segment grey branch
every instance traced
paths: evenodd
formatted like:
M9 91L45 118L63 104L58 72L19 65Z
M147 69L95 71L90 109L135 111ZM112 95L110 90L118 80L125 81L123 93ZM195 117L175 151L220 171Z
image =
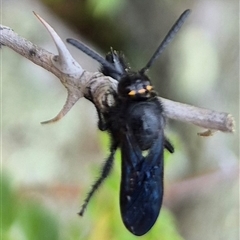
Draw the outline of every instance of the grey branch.
M85 70L81 67L71 55L63 42L51 26L38 15L34 13L48 31L53 39L58 51L58 55L55 55L35 45L17 34L11 29L8 27L0 25L0 45L7 46L24 57L54 74L67 89L68 95L65 105L56 117L42 123L48 123L57 121L67 114L72 107L80 98L85 97L93 102L98 107L101 112L105 112L115 104L113 95L117 90L117 81L99 72L92 73ZM159 98L162 103L164 110L164 114L167 118L194 124L208 130L199 135L205 136L209 136L215 131L234 132L234 119L231 114L196 107L162 98Z

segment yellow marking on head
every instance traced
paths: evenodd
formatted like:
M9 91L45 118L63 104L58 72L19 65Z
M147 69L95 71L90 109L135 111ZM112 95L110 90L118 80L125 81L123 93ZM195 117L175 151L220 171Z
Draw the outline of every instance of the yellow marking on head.
M129 96L133 96L136 95L136 91L133 90L128 93Z
M139 92L137 93L142 94L146 92L146 89L141 89L137 91Z
M146 88L149 92L150 91L154 88L150 85L147 85Z

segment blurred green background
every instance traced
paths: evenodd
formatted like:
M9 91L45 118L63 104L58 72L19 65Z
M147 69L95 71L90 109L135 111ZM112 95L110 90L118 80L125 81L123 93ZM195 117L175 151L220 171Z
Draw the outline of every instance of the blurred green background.
M43 126L39 123L56 115L65 102L66 91L54 76L4 46L1 50L2 111L2 160L1 183L1 226L2 240L72 239L103 240L109 239L186 240L216 240L220 239L237 240L239 236L239 69L239 1L210 0L194 1L187 0L177 1L166 0L162 1L87 0L83 1L69 0L41 0L2 0L2 24L11 27L20 35L49 51L56 53L56 49L48 33L32 13L36 12L52 25L62 39L76 37L103 54L107 52L110 46L124 52L133 69L139 69L144 66L174 22L183 11L188 8L192 9L192 13L178 34L148 73L160 95L178 101L219 111L232 113L236 121L236 134L216 133L213 137L205 138L198 137L196 133L203 130L198 127L169 120L165 133L173 143L176 151L173 155L165 154L165 188L164 203L158 221L149 233L141 237L132 236L123 226L119 211L120 153L117 154L113 173L93 198L83 218L76 215L93 182L99 174L100 167L108 153L108 135L97 130L97 115L93 105L84 99L80 100L67 116L58 123ZM83 67L89 71L96 71L99 64L78 50L68 47L73 55Z

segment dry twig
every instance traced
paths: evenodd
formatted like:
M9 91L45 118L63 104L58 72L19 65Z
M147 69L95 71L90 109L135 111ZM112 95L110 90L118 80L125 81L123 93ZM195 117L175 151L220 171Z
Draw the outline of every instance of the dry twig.
M65 104L63 108L56 117L42 123L48 123L60 120L72 107L81 97L85 97L90 100L103 112L107 111L108 108L114 105L113 93L117 91L117 81L98 72L88 72L81 67L71 55L63 42L51 26L38 15L35 13L37 17L47 29L52 37L58 50L58 54L57 56L35 45L29 41L21 37L8 27L0 25L0 44L8 47L38 65L51 72L58 77L67 90L68 96ZM209 136L215 131L219 130L225 132L234 132L234 120L231 114L204 109L177 102L162 98L160 98L164 108L164 115L168 118L192 123L208 130L200 134L202 136Z

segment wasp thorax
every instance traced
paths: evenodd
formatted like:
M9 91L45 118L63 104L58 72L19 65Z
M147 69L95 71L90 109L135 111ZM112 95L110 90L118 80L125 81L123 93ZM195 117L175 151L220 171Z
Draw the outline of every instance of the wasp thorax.
M144 99L148 98L152 96L153 86L152 86L150 81L146 75L138 73L132 73L125 76L123 76L119 82L118 87L118 93L121 98L130 99L139 99L143 98Z

